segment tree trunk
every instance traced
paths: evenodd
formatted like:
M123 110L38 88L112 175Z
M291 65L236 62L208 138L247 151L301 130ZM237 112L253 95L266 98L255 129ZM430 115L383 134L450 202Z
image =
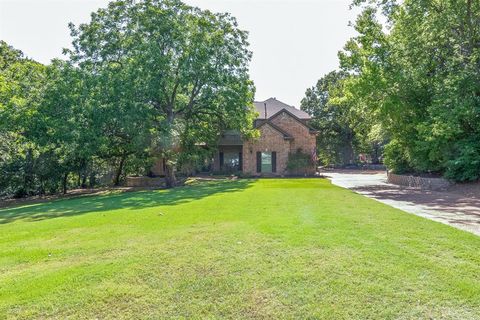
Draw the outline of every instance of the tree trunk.
M347 141L344 145L343 150L343 163L344 165L348 165L353 164L354 160L354 152L353 147L351 141Z
M120 183L120 178L123 171L124 164L126 157L127 156L123 155L120 160L120 161L119 165L115 174L114 181L113 179L114 186L118 186Z
M165 173L166 187L169 188L173 188L175 187L177 183L176 178L174 171L174 166L167 161L165 159Z
M166 140L166 145L164 146L166 153L164 150L164 160L165 176L166 188L174 188L177 183L174 171L174 166L170 160L169 162L169 154L170 156L174 147L174 141L172 131L174 125L175 115L173 111L173 105L170 105L167 111L167 118L169 131L168 136Z
M26 196L31 194L33 189L34 189L34 176L33 151L30 147L27 151L26 158L26 162L24 180L24 188Z
M378 164L380 163L379 159L380 153L380 147L378 143L374 143L373 145L372 160L372 164Z
M45 183L43 179L40 179L39 184L39 194L41 195L45 195Z
M95 172L93 171L90 172L89 181L89 186L90 188L94 188L94 187L96 183L95 176Z
M82 175L81 186L82 189L85 189L87 185L86 181L87 179L87 174L85 171Z
M68 174L70 173L66 172L63 177L62 185L63 193L64 194L68 193L67 192L67 188Z

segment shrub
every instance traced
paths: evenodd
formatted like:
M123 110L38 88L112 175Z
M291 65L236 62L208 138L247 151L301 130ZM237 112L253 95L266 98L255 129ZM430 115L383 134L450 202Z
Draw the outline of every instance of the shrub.
M306 174L310 173L312 167L315 165L310 155L306 153L303 153L301 149L299 149L294 153L289 153L287 164L287 170L292 174Z
M474 181L480 179L480 149L475 141L472 141L461 146L458 151L459 155L454 159L447 162L445 173L445 177L457 181Z
M395 173L400 174L410 172L413 170L409 164L407 155L404 147L397 140L393 140L385 146L384 157L384 162L388 169Z

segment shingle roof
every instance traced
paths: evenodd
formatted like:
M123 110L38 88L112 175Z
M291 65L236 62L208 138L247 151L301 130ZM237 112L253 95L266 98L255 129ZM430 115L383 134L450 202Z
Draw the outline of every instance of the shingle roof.
M275 98L270 98L264 101L255 101L254 104L259 115L257 119L265 119L265 103L267 110L267 117L269 118L284 109L288 111L293 114L300 119L309 119L311 118L307 113L292 106L286 104L280 101Z

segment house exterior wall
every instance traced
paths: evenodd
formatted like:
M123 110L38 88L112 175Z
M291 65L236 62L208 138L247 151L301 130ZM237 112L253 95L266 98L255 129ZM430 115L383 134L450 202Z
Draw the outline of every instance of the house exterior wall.
M310 132L309 128L302 124L297 120L293 118L286 112L282 112L278 115L269 120L274 124L279 127L283 130L287 132L294 137L291 146L290 152L295 152L300 148L304 153L311 154L316 146L316 135Z
M248 175L261 175L255 171L257 171L256 155L257 152L277 152L276 167L276 175L282 175L286 174L286 167L288 158L288 154L290 150L290 140L285 140L282 134L267 124L265 124L259 128L260 134L260 138L253 140L245 141L243 147L243 172Z
M308 127L301 123L286 112L282 112L269 120L274 124L279 127L283 130L289 133L294 138L290 144L290 148L289 152L294 153L301 149L302 153L310 155L314 152L316 152L316 135L310 131ZM311 166L301 171L310 175L316 173L316 167L313 162ZM292 172L289 174L297 174L299 173Z
M278 114L273 116L265 123L257 128L260 132L259 138L247 141L243 141L243 146L235 145L228 145L220 144L214 158L214 172L221 172L219 154L235 150L242 152L242 170L244 174L255 176L261 175L261 173L257 173L257 152L276 152L276 172L272 175L305 174L313 174L317 171L315 164L296 172L288 172L287 167L288 159L290 153L295 153L300 148L304 154L311 155L316 146L316 134L311 132L309 127L305 125L305 122L299 121L287 112L282 111ZM291 138L284 139L287 133ZM263 123L267 120L260 119ZM279 130L285 131L281 133Z

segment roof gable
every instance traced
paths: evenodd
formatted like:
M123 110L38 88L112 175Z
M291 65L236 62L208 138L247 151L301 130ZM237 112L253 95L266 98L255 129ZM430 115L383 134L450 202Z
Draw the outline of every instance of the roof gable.
M254 105L259 115L257 119L263 119L270 118L282 110L286 110L295 115L298 119L306 120L311 118L307 113L294 107L280 101L275 98L270 98L264 101L254 101ZM266 108L266 116L265 113L265 106Z
M307 128L310 132L311 133L316 133L317 131L310 126L304 121L296 116L296 115L292 113L289 110L283 109L281 110L271 117L268 119L271 120L275 118L283 113L285 113L302 125Z
M266 120L259 122L257 126L256 127L257 129L265 125L269 125L271 127L276 131L283 136L284 139L289 140L293 139L293 137L287 132L282 129L276 125L267 120Z

